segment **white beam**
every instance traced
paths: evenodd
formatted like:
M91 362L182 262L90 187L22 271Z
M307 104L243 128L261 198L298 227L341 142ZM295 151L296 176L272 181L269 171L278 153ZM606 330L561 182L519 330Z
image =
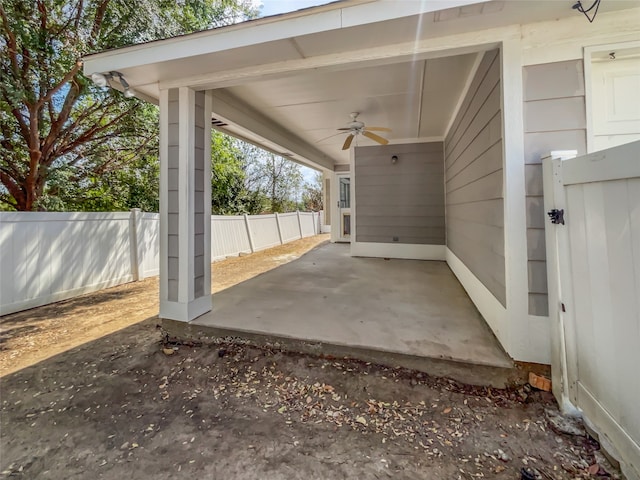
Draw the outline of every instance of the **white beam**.
M322 168L333 170L335 161L312 146L300 139L291 132L276 124L270 119L227 92L218 90L213 92L213 114L217 118L239 126L268 141L280 146L285 151L289 151L300 156L315 164L315 168Z

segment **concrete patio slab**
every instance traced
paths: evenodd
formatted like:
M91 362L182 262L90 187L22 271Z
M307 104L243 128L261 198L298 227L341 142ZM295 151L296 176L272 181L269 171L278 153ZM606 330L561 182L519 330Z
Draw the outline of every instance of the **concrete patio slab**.
M453 361L493 367L510 368L514 366L445 262L350 257L348 244L326 244L315 249L299 259L214 295L212 311L191 322L192 327L207 327L232 334L262 335L386 353Z

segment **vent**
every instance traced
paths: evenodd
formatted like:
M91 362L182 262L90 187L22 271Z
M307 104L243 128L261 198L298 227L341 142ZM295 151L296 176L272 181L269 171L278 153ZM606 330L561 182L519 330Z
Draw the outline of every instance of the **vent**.
M228 126L228 124L218 119L212 117L211 124L215 127L224 127Z

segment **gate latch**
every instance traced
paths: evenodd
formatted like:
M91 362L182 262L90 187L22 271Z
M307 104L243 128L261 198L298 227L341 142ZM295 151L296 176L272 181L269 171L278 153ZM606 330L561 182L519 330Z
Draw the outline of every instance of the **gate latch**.
M553 209L546 213L547 214L551 220L552 225L553 224L560 224L564 225L565 224L564 217L564 210L562 209Z

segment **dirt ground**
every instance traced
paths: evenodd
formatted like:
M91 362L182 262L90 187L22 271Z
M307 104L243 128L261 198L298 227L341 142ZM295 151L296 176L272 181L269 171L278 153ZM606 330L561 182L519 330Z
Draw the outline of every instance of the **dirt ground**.
M155 284L145 289L139 283L32 311L25 319L31 342L54 340L54 356L38 362L32 349L13 361L33 364L19 371L6 360L13 372L0 379L0 478L37 479L167 479L196 478L230 480L253 479L520 479L524 468L536 479L616 478L620 476L600 453L598 444L587 436L580 424L561 422L552 395L527 388L504 390L468 386L410 370L389 368L351 360L287 353L226 337L213 345L183 345L167 343L155 317ZM222 279L224 269L248 276L302 253L295 244L286 249L234 259L213 266L218 278ZM68 350L69 333L82 329L86 343ZM55 324L66 317L65 331L49 335L42 332L50 322ZM22 336L16 330L5 343L4 355L11 351L6 346ZM259 260L263 267L247 266L247 259ZM13 329L19 328L16 316L11 316ZM312 239L300 243L312 248ZM105 322L100 329L90 323Z
M129 283L42 307L0 317L0 377L36 363L69 349L154 316L158 314L158 277L152 277L139 282ZM329 239L328 234L301 239L287 244L245 256L231 258L212 264L212 293L220 291L295 259Z

